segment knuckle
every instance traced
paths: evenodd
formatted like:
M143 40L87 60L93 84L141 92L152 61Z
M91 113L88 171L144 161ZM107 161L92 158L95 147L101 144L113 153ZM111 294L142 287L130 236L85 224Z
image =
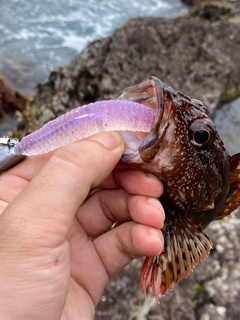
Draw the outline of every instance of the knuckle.
M76 179L80 179L83 181L89 181L90 183L97 184L101 183L107 173L108 168L107 163L109 157L104 153L99 144L93 141L82 141L60 148L54 152L51 160L55 162L54 165L59 169L56 169L64 172L68 171L68 174L75 175Z
M53 156L55 156L59 160L68 163L72 164L78 167L95 167L102 160L101 153L99 150L97 150L96 146L92 146L92 142L87 142L81 141L81 143L75 143L59 149L55 151Z

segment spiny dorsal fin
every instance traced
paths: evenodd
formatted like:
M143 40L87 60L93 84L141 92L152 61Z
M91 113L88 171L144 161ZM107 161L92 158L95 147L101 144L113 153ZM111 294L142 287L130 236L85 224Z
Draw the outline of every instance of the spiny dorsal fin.
M153 293L159 303L159 292L163 295L169 290L173 288L174 284L184 277L187 277L202 260L209 255L209 253L212 247L212 243L204 228L200 225L196 223L186 216L181 216L179 217L174 217L166 222L162 231L163 233L165 242L163 251L158 257L147 257L144 262L141 272L140 279L142 289L145 295L147 286L151 285Z
M231 172L230 183L230 187L227 199L224 207L222 212L220 214L217 219L219 220L229 215L236 209L240 206L240 153L236 153L238 154L233 155L230 160L231 162Z

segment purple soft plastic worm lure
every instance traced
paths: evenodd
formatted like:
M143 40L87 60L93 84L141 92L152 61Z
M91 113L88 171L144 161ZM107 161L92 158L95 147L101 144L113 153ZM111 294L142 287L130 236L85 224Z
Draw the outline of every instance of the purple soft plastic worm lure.
M156 110L134 102L123 100L110 100L106 101L101 101L93 103L74 109L59 117L45 124L42 128L23 138L20 143L15 146L15 154L30 156L49 152L65 145L90 136L102 131L132 131L149 132L154 121Z

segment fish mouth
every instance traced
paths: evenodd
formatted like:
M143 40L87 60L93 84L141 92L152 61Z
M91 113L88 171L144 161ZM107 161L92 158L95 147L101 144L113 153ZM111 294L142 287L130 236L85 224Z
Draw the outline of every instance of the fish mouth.
M175 92L172 88L163 83L162 81L155 77L151 76L146 79L140 83L134 86L129 87L123 90L122 95L118 99L134 101L144 105L150 108L156 109L156 115L151 129L144 139L142 143L139 147L139 153L141 157L144 162L152 162L156 154L159 150L162 141L169 125L169 120L173 111L173 95Z

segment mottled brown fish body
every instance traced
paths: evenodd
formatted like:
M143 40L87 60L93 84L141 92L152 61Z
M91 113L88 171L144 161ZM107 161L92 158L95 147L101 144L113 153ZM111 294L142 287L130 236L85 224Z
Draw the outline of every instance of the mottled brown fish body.
M212 244L204 228L212 221L224 215L226 201L229 196L229 191L231 179L231 173L235 172L236 181L236 166L240 159L240 154L235 155L235 164L231 167L231 159L206 109L201 102L176 91L155 77L149 77L138 85L126 88L120 98L135 101L157 110L156 118L151 130L139 148L141 163L130 163L131 167L140 168L145 171L153 173L163 181L165 187L164 192L160 199L166 212L166 221L162 231L165 239L165 247L160 257L146 258L141 274L141 281L142 289L146 294L146 287L150 284L157 299L159 293L165 294L177 281L186 276L209 254ZM240 203L239 192L231 203L231 210L237 208ZM240 176L238 175L239 180L234 189L239 191L239 186Z

